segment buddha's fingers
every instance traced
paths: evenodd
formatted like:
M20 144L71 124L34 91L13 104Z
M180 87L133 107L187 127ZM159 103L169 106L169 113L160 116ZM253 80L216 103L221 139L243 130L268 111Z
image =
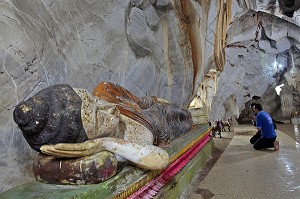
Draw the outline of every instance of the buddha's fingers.
M97 149L93 148L85 150L66 150L56 149L56 145L44 145L40 148L41 150L41 152L45 154L50 155L57 157L65 157L69 158L76 157L81 157L89 155L94 153L96 150Z
M53 145L55 149L65 151L80 151L95 150L97 148L99 144L91 140L81 143L62 143L54 145Z

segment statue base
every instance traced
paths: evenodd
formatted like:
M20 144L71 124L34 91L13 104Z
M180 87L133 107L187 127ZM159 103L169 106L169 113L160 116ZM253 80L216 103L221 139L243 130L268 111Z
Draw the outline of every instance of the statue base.
M79 185L88 184L94 184L99 183L105 181L114 176L117 172L117 165L118 163L115 155L107 151L104 151L93 155L80 158L56 158L52 156L44 155L40 153L34 161L33 168L33 172L37 181L45 183L58 184L75 184Z

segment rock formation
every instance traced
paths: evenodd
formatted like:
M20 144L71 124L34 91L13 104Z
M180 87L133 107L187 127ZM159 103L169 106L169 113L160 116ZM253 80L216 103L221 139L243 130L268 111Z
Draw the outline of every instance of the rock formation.
M291 111L289 110L280 111L280 107L284 109L286 101L286 92L283 97L276 95L275 87L284 83L283 90L293 90L293 99L289 99L289 104L296 109L300 108L297 102L299 94L297 90L299 86L299 62L297 58L299 55L299 20L294 13L293 19L279 13L279 8L275 7L277 11L272 14L271 11L259 4L255 5L251 4L247 4L252 10L237 14L230 26L227 32L227 43L225 48L227 61L219 79L217 95L213 99L212 107L210 114L210 119L224 119L230 116L234 116L237 118L247 116L241 113L248 108L246 104L251 101L256 96L260 97L265 109L271 113L273 117L280 119L287 116L286 113ZM231 104L228 109L226 108L227 104ZM236 98L232 104L232 97Z

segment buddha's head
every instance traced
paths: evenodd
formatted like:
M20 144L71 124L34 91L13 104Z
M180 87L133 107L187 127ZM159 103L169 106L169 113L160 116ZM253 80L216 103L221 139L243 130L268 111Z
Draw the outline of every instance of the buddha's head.
M18 104L15 109L13 114L14 120L17 123L29 145L35 150L40 151L40 147L45 144L70 143L84 142L87 138L87 137L82 125L81 116L81 99L71 87L67 85L53 85L37 93L32 97Z

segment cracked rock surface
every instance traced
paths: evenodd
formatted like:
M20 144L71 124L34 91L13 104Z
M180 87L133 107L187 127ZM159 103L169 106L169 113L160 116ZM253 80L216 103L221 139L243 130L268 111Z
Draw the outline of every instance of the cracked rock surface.
M271 113L274 118L284 119L290 116L292 111L299 110L299 93L300 89L299 68L300 70L299 53L299 36L300 28L295 23L291 23L274 15L264 12L247 11L248 12L238 15L228 29L227 45L225 49L227 62L226 63L224 69L219 78L218 91L216 95L213 99L212 108L210 114L210 119L225 119L232 116L238 119L249 116L249 104L254 98L259 97L258 103L262 103L265 110ZM279 97L276 93L275 87L284 83L283 90Z

